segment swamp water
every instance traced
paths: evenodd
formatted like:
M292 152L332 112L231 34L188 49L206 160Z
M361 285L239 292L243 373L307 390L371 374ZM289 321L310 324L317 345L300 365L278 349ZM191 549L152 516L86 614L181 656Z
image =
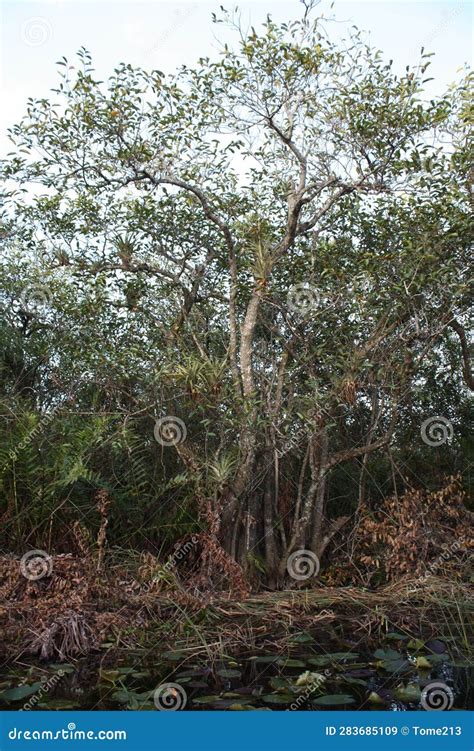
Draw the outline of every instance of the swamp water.
M88 657L73 663L48 664L20 662L10 665L0 678L0 709L94 710L156 710L155 700L165 708L231 710L385 710L400 711L421 709L422 691L431 683L440 683L448 688L447 709L474 709L474 666L469 660L452 656L459 651L451 648L448 641L435 639L425 642L396 633L388 634L380 648L370 650L364 645L340 645L340 651L323 651L309 632L294 635L285 654L247 654L226 659L213 659L212 664L203 656L193 657L190 651L154 652L116 652ZM172 684L166 696L156 699L156 689L164 684Z

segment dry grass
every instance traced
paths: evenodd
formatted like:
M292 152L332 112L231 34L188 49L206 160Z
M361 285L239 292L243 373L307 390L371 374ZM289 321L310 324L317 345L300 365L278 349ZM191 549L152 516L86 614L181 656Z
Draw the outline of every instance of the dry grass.
M473 587L432 577L422 581L408 578L396 584L391 584L375 592L352 587L342 588L326 588L266 593L252 596L241 602L215 601L206 607L206 619L199 624L199 640L193 634L173 640L172 648L203 651L204 647L229 654L236 653L243 649L285 651L292 642L293 634L302 631L310 631L322 644L331 640L335 643L345 638L377 643L388 632L397 631L407 635L428 638L442 634L452 638L453 644L466 655L472 647L472 628L474 608Z
M99 574L94 561L69 555L54 556L51 574L37 581L28 581L21 573L18 559L7 557L0 559L0 626L4 659L28 653L38 655L40 659L67 659L100 650L103 641L113 642L119 649L147 648L153 644L159 645L159 650L182 649L195 656L204 653L210 658L217 655L287 650L295 633L309 630L321 644L349 637L376 641L390 630L428 638L442 634L449 637L466 654L472 641L473 588L469 584L434 577L424 578L409 577L374 591L353 587L327 587L256 594L241 600L231 600L225 594L204 598L188 592L172 578L163 583L146 586L135 579L122 563Z

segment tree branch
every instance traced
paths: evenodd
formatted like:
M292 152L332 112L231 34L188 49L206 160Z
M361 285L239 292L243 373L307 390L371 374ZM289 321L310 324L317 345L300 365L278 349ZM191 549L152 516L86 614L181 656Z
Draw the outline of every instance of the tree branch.
M464 329L454 317L448 324L457 334L460 340L463 363L463 373L465 382L470 390L474 390L474 380L471 368L469 346Z

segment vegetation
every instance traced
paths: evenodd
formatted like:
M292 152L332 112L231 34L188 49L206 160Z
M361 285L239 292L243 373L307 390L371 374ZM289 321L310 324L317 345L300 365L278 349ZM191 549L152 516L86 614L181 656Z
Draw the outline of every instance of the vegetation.
M106 587L114 610L137 588L146 599L171 590L174 607L198 609L210 601L243 600L250 591L272 590L267 607L280 608L279 588L332 586L384 587L442 578L432 591L464 604L468 577L470 459L468 393L472 386L468 342L469 261L471 248L472 115L469 71L440 98L425 99L430 54L422 50L418 67L401 75L355 31L336 45L329 26L308 10L302 19L278 26L270 17L261 30L242 30L238 15L224 12L214 21L235 31L235 44L172 75L119 65L106 83L97 80L89 53L82 48L73 64L59 60L59 82L50 99L29 99L26 117L10 131L13 149L3 163L1 368L0 543L5 554L21 556L34 548L54 556L53 581L68 581L67 566L75 567L77 603L97 602ZM96 611L93 634L77 624L45 631L28 647L48 658L86 651L112 621ZM20 611L46 579L26 583L20 593L10 557L3 562L7 599L18 597ZM42 600L46 612L58 594L53 586ZM325 608L324 594L315 592L313 602ZM295 577L288 560L300 554ZM121 595L111 580L128 583Z

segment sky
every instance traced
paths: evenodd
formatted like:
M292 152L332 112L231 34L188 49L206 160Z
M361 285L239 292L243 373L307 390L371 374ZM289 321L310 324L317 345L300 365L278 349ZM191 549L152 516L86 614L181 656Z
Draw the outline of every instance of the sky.
M63 55L72 62L76 51L83 45L92 53L95 69L101 78L106 78L119 62L170 72L183 63L190 65L199 57L216 55L223 27L211 23L211 13L218 12L220 4L230 9L235 3L192 0L186 2L111 0L60 0L52 1L0 0L1 47L0 52L0 157L10 150L6 130L24 114L27 97L46 97L58 81L55 64ZM407 64L418 64L421 46L435 54L429 75L434 76L429 95L439 94L458 77L461 66L473 63L472 3L462 1L452 2L425 0L336 0L333 9L329 0L322 0L318 11L336 17L338 23L331 26L335 36L340 35L352 23L365 31L372 45L379 47L401 73ZM253 0L238 3L244 19L256 27L270 12L277 22L301 16L302 5L299 0Z

